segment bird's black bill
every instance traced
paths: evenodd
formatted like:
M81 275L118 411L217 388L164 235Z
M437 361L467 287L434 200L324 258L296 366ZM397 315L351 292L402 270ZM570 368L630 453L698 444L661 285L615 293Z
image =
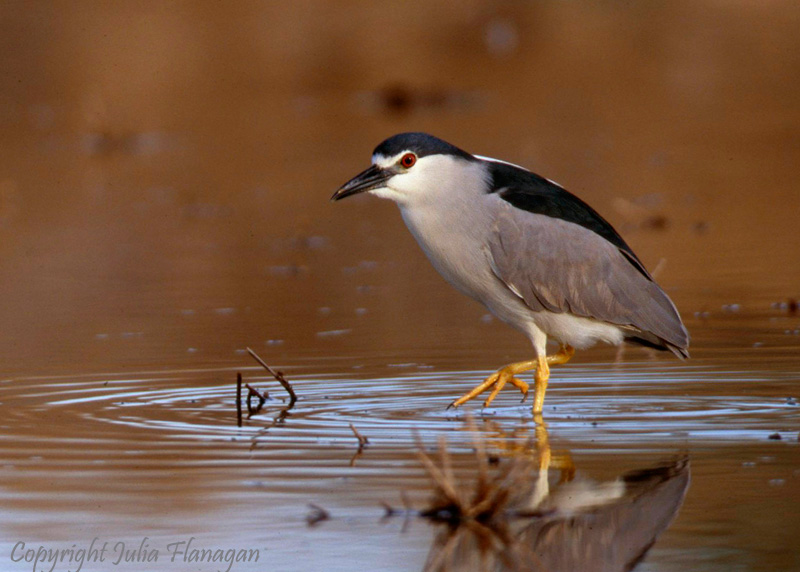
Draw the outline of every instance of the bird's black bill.
M383 187L385 182L394 174L390 170L382 169L373 165L349 181L336 191L330 199L334 201L356 194L369 191L378 188Z

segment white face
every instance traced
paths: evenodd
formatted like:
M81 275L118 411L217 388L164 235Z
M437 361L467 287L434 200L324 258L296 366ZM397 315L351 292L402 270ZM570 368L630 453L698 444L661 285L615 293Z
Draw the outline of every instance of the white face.
M464 176L465 161L448 155L432 155L419 157L411 151L405 151L390 157L379 155L372 156L372 164L380 168L390 170L394 175L386 180L385 186L368 191L373 195L395 201L402 206L416 204L432 198L438 193L446 192Z

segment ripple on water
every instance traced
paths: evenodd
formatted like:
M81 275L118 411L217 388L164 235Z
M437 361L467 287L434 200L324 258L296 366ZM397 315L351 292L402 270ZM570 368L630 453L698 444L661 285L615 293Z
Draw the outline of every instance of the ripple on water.
M103 438L102 425L168 433L170 438L205 440L252 438L269 431L275 423L283 425L283 431L269 435L271 440L285 438L297 444L345 439L352 440L351 423L373 439L406 445L413 443L413 432L425 433L453 429L453 422L468 414L495 419L531 420L530 406L511 390L504 391L488 409L479 405L453 410L445 409L452 399L481 381L485 372L398 371L392 367L391 376L299 375L290 376L300 399L284 418L279 415L285 406L280 388L270 379L252 376L261 370L246 371L252 383L272 393L262 412L240 428L236 426L235 386L233 370L183 370L136 375L44 380L2 385L3 401L23 400L28 407L11 407L9 411L32 422L55 418L65 430L61 438ZM794 422L797 410L783 398L758 395L752 389L765 381L750 372L720 371L710 367L675 365L631 364L624 366L580 366L561 369L551 382L544 417L564 437L579 441L589 434L596 445L617 440L674 444L677 436L687 441L713 440L717 442L760 439L780 425ZM790 391L793 376L772 374L769 385L785 384ZM72 416L82 423L63 423Z

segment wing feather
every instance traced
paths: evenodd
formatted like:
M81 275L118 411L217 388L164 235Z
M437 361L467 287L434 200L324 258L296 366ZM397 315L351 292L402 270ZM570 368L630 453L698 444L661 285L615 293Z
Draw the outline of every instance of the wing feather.
M618 325L629 331L631 337L648 344L671 350L679 356L687 356L688 334L673 303L650 276L631 261L631 256L620 247L584 226L560 219L519 209L508 203L503 203L498 212L489 242L490 263L495 274L534 311L565 312Z

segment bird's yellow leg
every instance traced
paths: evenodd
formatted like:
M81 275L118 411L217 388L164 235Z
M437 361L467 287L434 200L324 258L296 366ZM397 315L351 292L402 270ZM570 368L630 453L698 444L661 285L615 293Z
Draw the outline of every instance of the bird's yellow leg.
M457 407L479 395L494 385L493 391L484 403L484 406L488 406L500 390L504 387L506 383L510 382L516 387L526 396L529 388L528 384L516 378L517 373L518 374L538 367L538 360L528 360L507 365L488 377L480 384L463 396L451 403L450 407Z
M536 442L540 470L547 470L551 468L559 470L559 483L561 483L573 480L576 470L573 460L569 452L557 453L551 450L549 440L547 427L540 412L534 415Z
M559 351L552 356L538 358L538 364L534 375L535 391L533 409L533 414L541 414L550 373L549 370L549 364L557 365L567 363L574 354L575 350L570 345L565 345L560 347Z
M551 459L551 451L547 428L540 413L536 413L534 416L535 427L536 445L539 463L539 470L548 470Z
M546 357L543 356L538 358L538 366L534 375L534 393L533 414L542 414L545 393L547 388L549 377L549 370L548 361Z

